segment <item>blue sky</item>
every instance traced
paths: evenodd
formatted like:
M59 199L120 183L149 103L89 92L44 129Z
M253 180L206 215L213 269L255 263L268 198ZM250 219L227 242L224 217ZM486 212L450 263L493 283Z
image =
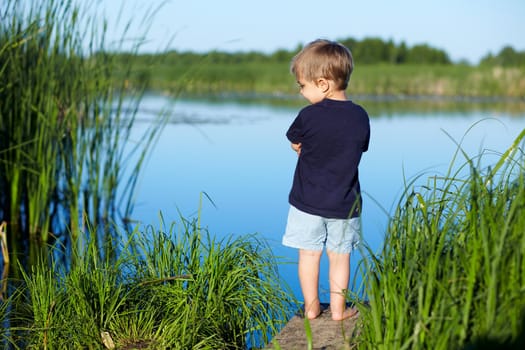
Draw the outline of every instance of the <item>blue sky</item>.
M289 50L317 38L338 39L352 37L360 40L366 37L378 37L384 40L391 39L397 44L403 41L410 46L423 43L445 50L453 60L466 59L472 63L476 63L489 52L496 53L507 44L521 51L525 50L525 0L519 0L360 0L316 0L261 0L257 1L241 0L97 0L97 12L109 20L108 38L116 40L123 38L122 25L132 19L132 24L124 37L129 38L145 37L146 41L141 46L142 52L155 52L171 49L186 51L206 52L211 50L272 52L280 48Z

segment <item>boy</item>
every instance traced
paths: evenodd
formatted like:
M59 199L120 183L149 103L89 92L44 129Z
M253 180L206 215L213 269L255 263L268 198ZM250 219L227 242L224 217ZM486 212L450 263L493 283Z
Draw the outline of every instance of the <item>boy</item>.
M353 59L350 51L341 44L326 40L316 40L305 46L291 61L291 72L295 75L301 93L311 104L301 110L285 135L299 156L289 197L290 209L282 245L299 249L298 273L303 296L305 317L312 320L320 315L321 310L318 292L320 261L323 249L326 245L329 265L330 307L332 319L339 321L357 315L357 309L347 308L345 292L348 288L350 273L350 253L358 244L360 233L361 195L358 174L358 167L362 153L368 150L370 134L368 113L360 106L347 99L345 92L353 69Z

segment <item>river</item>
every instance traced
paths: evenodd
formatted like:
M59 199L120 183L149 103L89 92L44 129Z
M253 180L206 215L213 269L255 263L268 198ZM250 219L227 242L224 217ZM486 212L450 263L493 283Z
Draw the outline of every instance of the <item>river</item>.
M297 251L281 246L281 239L285 226L288 207L287 199L297 155L291 149L284 134L301 106L287 106L232 100L176 100L156 95L148 95L143 99L138 117L137 131L147 127L152 118L152 111L168 110L171 115L143 170L138 186L134 217L144 225L158 225L160 212L166 222L180 221L180 214L187 218L195 217L199 211L199 198L204 198L200 212L202 225L214 236L219 237L257 233L269 243L275 253L285 264L280 265L280 274L300 299L300 291L296 271ZM397 111L393 109L371 113L371 138L369 151L364 154L360 167L360 178L364 194L363 227L363 239L375 251L380 249L388 219L407 182L417 176L416 185L424 183L429 176L446 173L460 142L463 151L477 161L476 156L484 152L483 164L489 164L499 157L525 127L525 113L495 112L487 108L444 110L437 107L423 111ZM328 299L327 260L323 256L320 283L322 302ZM354 100L368 109L377 111L369 100ZM351 259L353 271L361 257L358 252ZM454 162L458 166L466 161L461 153Z

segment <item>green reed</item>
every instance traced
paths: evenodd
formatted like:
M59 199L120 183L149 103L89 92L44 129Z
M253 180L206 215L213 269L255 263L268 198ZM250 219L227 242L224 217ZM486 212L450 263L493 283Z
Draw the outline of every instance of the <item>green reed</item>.
M8 343L10 338L10 334L9 330L5 327L3 325L7 324L9 316L9 304L10 306L12 296L8 296L10 297L0 299L0 324L3 326L0 326L0 344L6 344Z
M8 329L12 337L4 336L4 343L23 348L59 349L64 348L80 348L103 349L104 339L111 339L117 348L224 349L244 349L250 346L263 346L277 332L291 306L290 294L284 290L276 269L278 264L266 243L254 235L216 239L199 226L197 219L189 220L181 218L180 222L171 224L169 229L146 227L147 232L140 232L138 226L125 245L120 245L121 253L118 259L102 258L98 252L99 247L94 240L78 252L79 259L70 270L59 269L43 261L32 268L31 273L24 273L18 289L8 302L12 310L9 315L12 327Z
M135 91L126 90L125 74L130 71L130 67L114 60L105 50L105 24L98 18L90 18L82 14L85 9L73 1L48 0L41 2L31 2L8 0L1 8L0 35L0 175L0 217L8 223L9 250L14 257L29 255L29 261L37 261L39 255L45 254L46 244L55 244L57 240L69 246L81 245L83 240L97 240L101 248L113 231L113 223L120 218L128 219L131 213L134 186L146 155L163 125L155 123L139 137L131 135L142 92L139 86ZM113 72L117 64L123 77L116 78ZM98 232L94 237L81 237L85 232ZM87 224L97 230L86 230Z
M379 254L368 251L363 262L366 278L365 293L369 303L360 305L361 316L357 342L360 348L381 349L460 349L476 343L480 339L489 339L500 344L515 342L523 330L522 318L525 314L525 196L525 156L523 152L525 129L493 166L483 166L482 161L490 155L486 152L471 158L461 150L461 144L446 175L431 177L425 186L415 186L413 182L407 185L407 189L390 221L383 248ZM458 156L463 156L466 160L457 170L453 166Z

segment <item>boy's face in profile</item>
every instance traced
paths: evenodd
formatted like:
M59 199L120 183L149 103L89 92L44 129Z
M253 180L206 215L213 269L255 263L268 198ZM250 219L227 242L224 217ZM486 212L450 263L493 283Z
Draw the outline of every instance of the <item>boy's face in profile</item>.
M323 84L322 79L317 79L317 83L313 81L307 81L303 79L298 78L297 82L300 88L300 92L302 96L306 99L312 104L318 103L323 100L326 96L325 90L323 88Z

